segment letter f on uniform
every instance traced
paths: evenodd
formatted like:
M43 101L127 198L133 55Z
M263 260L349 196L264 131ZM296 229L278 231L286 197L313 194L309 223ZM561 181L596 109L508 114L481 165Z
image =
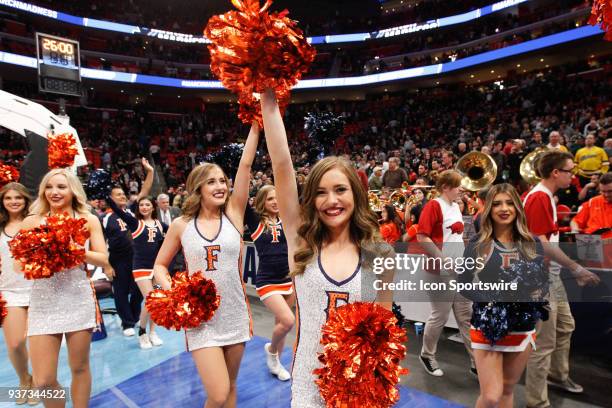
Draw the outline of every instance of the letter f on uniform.
M220 245L212 245L210 246L205 246L206 252L207 267L207 271L212 271L216 270L216 262L218 261L218 257L217 255L220 251Z

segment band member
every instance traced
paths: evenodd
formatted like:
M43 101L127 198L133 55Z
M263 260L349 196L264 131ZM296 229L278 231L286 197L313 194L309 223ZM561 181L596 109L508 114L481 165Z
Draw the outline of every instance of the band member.
M380 232L382 237L387 243L392 244L398 241L401 237L404 229L403 224L393 205L388 204L383 207L381 215L382 219L380 221Z
M379 238L376 217L369 209L366 191L350 163L338 157L328 157L321 160L311 169L303 188L301 206L298 197L297 185L284 126L273 90L267 90L262 96L261 104L267 145L271 159L278 195L278 201L288 248L289 262L293 277L296 294L298 328L292 371L292 394L291 407L325 407L312 371L320 365L317 355L322 349L320 344L321 328L326 321L331 310L347 303L358 301L377 301L390 310L392 301L392 293L385 292L376 293L373 286L376 275L371 271L372 257L392 254L392 249ZM384 275L387 280L393 280L393 274L389 272Z
M68 352L68 360L72 376L72 382L70 388L73 405L78 408L88 406L91 390L91 376L89 362L89 355L92 329L99 325L100 319L94 290L83 265L53 274L50 278L33 280L28 315L28 334L34 382L39 389L59 389L60 385L57 380L58 359L62 340L65 334ZM53 169L42 178L37 198L30 210L30 215L23 222L21 229L32 229L46 222L47 216L66 213L73 217L87 220L86 228L90 231L89 243L85 250L85 263L105 268L109 266L102 228L99 219L89 211L84 190L78 178L68 169ZM44 403L46 407L64 407L65 400L58 401L45 399Z
M265 344L264 348L267 356L267 366L271 373L283 381L290 380L290 373L280 364L280 356L282 352L286 336L296 322L291 308L294 302L293 286L289 273L289 267L287 255L287 243L279 213L275 188L271 185L265 185L258 191L255 200L255 210L247 206L245 217L246 223L253 232L251 236L256 248L259 259L259 263L256 276L256 286L259 297L266 306L275 316L275 325L273 330L271 342Z
M259 127L255 122L251 127L235 177L233 193L229 194L229 180L219 165L208 163L202 164L193 169L187 179L188 196L183 206L183 215L173 221L155 263L155 277L166 290L171 286L167 268L178 251L182 248L189 273L201 272L214 282L221 300L219 307L210 321L201 324L198 328L186 330L187 347L192 356L207 394L206 408L227 407L236 407L236 381L246 342L252 337L252 324L250 310L242 278L242 240L245 210L249 196L249 183L252 162L255 158L259 135Z
M135 209L136 215L134 216L130 213L121 209L118 204L111 197L108 201L110 206L117 217L126 224L132 234L133 250L132 275L144 299L153 289L153 269L154 263L165 236L168 226L157 219L156 205L153 199L147 196L139 198L136 202ZM153 346L160 346L164 343L155 332L155 323L149 319L149 313L145 307L141 311L139 319L140 323L138 337L140 348L149 350ZM149 323L149 333L145 330Z
M598 284L600 279L564 254L555 244L559 242L556 207L554 195L557 190L567 188L571 182L573 171L575 166L571 154L557 150L552 150L542 154L537 162L538 174L542 179L525 197L524 204L527 223L531 233L537 236L544 245L545 254L553 260L549 267L550 289L550 318L538 327L535 351L531 353L527 367L526 383L527 403L528 407L549 407L547 383L574 393L581 393L584 389L569 377L569 359L571 335L575 327L574 321L563 284L560 278L560 265L569 269L575 277L580 286Z
M135 335L134 326L140 317L143 298L141 293L132 276L133 256L133 241L127 224L116 215L110 208L107 213L101 218L109 253L109 262L112 267L105 271L112 281L113 291L113 296L117 312L120 318L124 336L130 337ZM112 188L110 198L121 210L128 211L132 214L137 210L133 207L128 210L128 200L123 188L117 185ZM146 176L137 199L148 196L152 186L154 174L154 169L143 157L142 165L146 172Z
M520 296L499 294L497 299L490 291L467 290L461 293L474 301L470 335L480 386L480 395L476 403L476 408L512 407L514 387L522 375L529 355L535 343L535 325L543 314L543 303L530 302ZM496 283L504 280L504 273L508 271L512 265L520 261L524 268L523 278L527 281L523 287L535 280L531 275L527 276L527 267L539 271L540 279L546 281L542 244L529 233L520 199L514 187L509 184L498 184L491 188L485 200L486 205L482 212L480 233L471 240L464 254L464 259L481 259L485 266L480 269L475 267L476 263L470 263L465 272L459 275L459 282L471 284L476 274L480 282ZM502 322L509 327L496 339L489 339L491 329L498 329ZM487 310L499 311L495 320L483 318ZM516 321L506 314L509 306L513 313L521 316L521 321ZM545 290L537 287L533 290L541 300L546 294ZM509 304L506 297L517 301Z
M464 250L463 235L464 224L463 219L459 206L456 201L460 194L460 187L462 176L454 170L445 170L437 177L436 188L441 195L425 204L419 219L417 238L422 247L432 259L456 258L462 256ZM444 372L439 366L436 359L437 343L452 309L471 362L470 372L476 374L470 345L469 330L469 323L471 315L471 302L458 293L453 293L450 289L447 293L440 291L430 293L431 313L425 325L420 360L428 374L435 376L443 376ZM437 270L427 275L430 280L443 282L456 278L457 274L452 270Z
M580 208L578 213L571 223L572 231L577 232L582 232L588 234L601 233L603 239L612 238L612 171L602 175L599 181L599 190L601 194L585 202Z
M35 405L39 400L29 396L25 391L33 388L32 378L28 370L28 352L26 344L27 326L27 314L30 298L32 282L25 279L19 267L19 263L14 261L10 252L8 243L19 232L21 223L26 216L31 202L30 196L26 188L21 184L13 182L7 184L0 189L0 293L6 304L8 313L3 322L2 326L9 359L19 379L19 388L25 392L14 401L19 405L27 403Z

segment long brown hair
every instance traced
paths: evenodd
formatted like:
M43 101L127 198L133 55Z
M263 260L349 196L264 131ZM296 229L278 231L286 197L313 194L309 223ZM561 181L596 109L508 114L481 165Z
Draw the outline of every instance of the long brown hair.
M493 224L491 214L493 200L497 194L504 193L510 196L515 208L516 216L513 228L513 239L521 255L530 260L534 259L536 255L535 246L535 240L528 230L524 209L521 200L515 188L506 182L501 184L493 185L488 192L485 201L485 207L481 216L481 227L478 240L476 244L477 253L482 256L490 247L493 241Z
M268 213L265 208L266 201L270 192L274 191L275 187L272 185L265 185L260 188L256 195L255 200L255 211L259 216L264 225L264 229L268 230L269 225L274 224L271 219L270 215Z
M345 159L331 155L319 161L312 169L305 182L301 198L301 223L297 232L299 239L298 247L294 255L295 270L291 272L293 276L303 273L315 254L319 251L320 246L329 238L329 232L327 228L318 217L315 202L319 185L324 174L333 169L337 168L347 177L353 194L354 204L354 210L351 216L349 231L351 240L362 249L362 257L368 262L370 254L364 252L364 248L370 248L375 244L382 242L379 232L378 219L368 206L367 194L352 165Z
M186 190L188 194L182 206L182 214L187 221L197 217L201 208L201 187L206 181L210 172L214 169L219 169L224 175L228 188L228 194L225 202L221 209L221 214L227 205L229 198L229 179L221 167L216 164L210 163L204 163L195 167L190 173L186 182Z
M4 230L5 226L7 225L10 220L10 216L8 212L4 206L3 201L6 194L10 191L15 191L23 197L25 201L25 205L22 211L21 216L22 219L27 216L32 199L26 187L19 183L15 182L10 182L3 186L0 190L0 232Z

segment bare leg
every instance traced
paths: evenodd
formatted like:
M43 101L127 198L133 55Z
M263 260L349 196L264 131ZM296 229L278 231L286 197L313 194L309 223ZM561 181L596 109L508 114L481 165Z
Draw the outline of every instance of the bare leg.
M290 306L293 302L293 295L286 296L280 295L274 295L267 298L263 301L266 306L275 316L275 326L272 334L271 345L269 349L271 353L280 355L283 349L286 336L292 329L295 323L295 317Z
M71 393L74 408L87 407L90 399L92 382L89 361L91 338L91 330L83 330L66 334L68 353L68 358L72 376Z
M498 407L502 396L503 388L503 353L494 351L481 350L475 349L473 353L478 373L478 377L480 385L480 394L475 406L477 408L493 408Z
M54 335L41 335L29 337L29 341L33 374L34 383L37 388L44 389L59 389L60 385L57 380L57 369L59 352L63 336L62 334L56 334ZM52 400L48 399L43 401L45 408L61 408L65 407L65 400Z
M28 371L28 353L26 344L27 326L27 308L23 307L7 307L8 313L4 320L3 325L4 336L7 348L8 355L11 362L20 381L20 385L25 386L31 385L32 378Z

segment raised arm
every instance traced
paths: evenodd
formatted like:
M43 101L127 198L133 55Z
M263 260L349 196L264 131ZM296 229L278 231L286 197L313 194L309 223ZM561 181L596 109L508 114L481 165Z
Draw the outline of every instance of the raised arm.
M283 228L287 238L288 248L291 253L296 241L300 218L297 184L286 135L285 129L274 92L268 88L261 98L261 102L267 148L271 159L279 207L283 222Z
M110 196L106 198L109 205L113 211L120 219L126 223L131 232L135 232L138 228L139 223L137 219L129 213L120 208L114 201Z
M154 179L154 169L151 165L146 158L142 158L142 166L146 173L146 176L141 189L137 197L137 201L138 200L149 195L152 188L153 183Z
M234 225L243 227L244 213L249 197L249 185L250 181L251 167L255 157L259 140L259 126L257 122L253 122L245 144L243 152L234 181L234 188L228 204L227 213L228 217L234 222Z

